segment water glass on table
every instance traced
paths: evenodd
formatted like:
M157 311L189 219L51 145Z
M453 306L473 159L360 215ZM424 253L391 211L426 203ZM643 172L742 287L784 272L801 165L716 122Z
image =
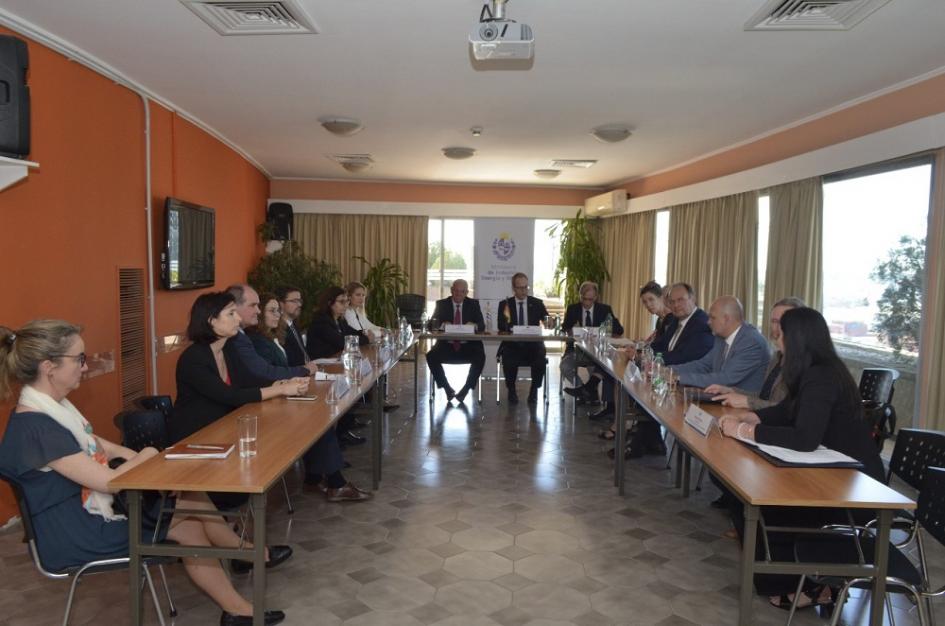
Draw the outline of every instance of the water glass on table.
M255 414L243 414L238 416L237 420L238 432L239 452L240 458L249 458L257 455L257 437L258 419Z

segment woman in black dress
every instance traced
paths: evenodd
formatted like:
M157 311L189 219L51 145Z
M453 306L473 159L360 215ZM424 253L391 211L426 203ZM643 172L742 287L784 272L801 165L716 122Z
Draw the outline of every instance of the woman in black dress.
M332 286L325 289L318 297L315 314L307 332L306 345L306 351L311 359L325 358L334 356L344 349L346 335L356 335L359 339L359 345L365 345L369 343L369 339L365 334L351 328L343 318L348 307L348 296L343 288L336 286Z
M262 293L259 298L262 308L261 316L257 325L244 329L257 353L271 365L281 367L289 367L286 351L284 347L286 336L286 323L283 317L280 303L274 294Z

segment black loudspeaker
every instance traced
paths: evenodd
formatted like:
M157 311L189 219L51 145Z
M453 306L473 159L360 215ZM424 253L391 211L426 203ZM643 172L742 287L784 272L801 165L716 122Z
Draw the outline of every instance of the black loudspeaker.
M0 36L0 154L16 158L26 157L30 152L30 98L29 89L26 83L26 72L28 68L28 50L25 41L11 36Z
M273 226L273 240L287 241L291 239L293 223L293 209L291 205L287 203L276 202L269 205L267 212L267 222Z

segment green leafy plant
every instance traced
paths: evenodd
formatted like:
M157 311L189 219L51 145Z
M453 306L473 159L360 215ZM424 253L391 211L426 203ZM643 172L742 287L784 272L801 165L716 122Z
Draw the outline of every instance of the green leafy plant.
M341 275L338 269L332 264L314 259L304 254L298 242L286 241L282 249L262 257L248 276L248 283L259 292L273 292L277 287L289 285L297 287L301 290L304 304L298 324L301 328L306 328L311 320L313 313L313 306L319 293L329 286L340 284Z
M878 263L871 274L871 278L885 285L883 293L877 303L879 311L875 317L873 328L884 342L891 346L897 356L903 349L913 352L917 352L920 331L925 251L925 241L904 235L899 242L899 247L889 251L885 260Z
M267 243L275 238L275 225L267 221L258 225L256 229L257 234L263 243Z
M397 309L396 300L397 296L407 290L408 276L401 266L385 257L373 265L362 256L352 257L368 266L367 272L361 281L366 287L368 294L365 306L367 315L375 324L385 327L395 326Z
M602 251L592 230L591 222L583 214L583 209L579 209L575 217L549 227L546 232L553 236L560 231L560 255L554 275L555 288L561 293L565 306L579 301L579 285L585 281L593 281L599 285L610 278Z

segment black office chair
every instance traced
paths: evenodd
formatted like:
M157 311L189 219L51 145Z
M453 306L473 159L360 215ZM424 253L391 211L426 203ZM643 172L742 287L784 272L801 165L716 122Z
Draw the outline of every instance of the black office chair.
M872 564L874 555L875 539L872 529L850 529L843 534L838 534L834 526L834 533L804 537L795 542L795 554L799 563ZM945 597L945 585L935 591L931 590L927 582L927 571L922 571L923 567L916 567L906 555L890 542L887 581L887 593L907 593L915 600L921 626L931 626L931 597ZM918 498L916 517L920 525L933 538L945 546L945 468L930 468L926 470ZM810 577L820 583L833 586L842 585L831 620L831 626L837 626L844 603L851 587L869 588L872 583L872 578L823 577ZM802 576L794 598L796 603L806 577ZM788 621L788 626L795 610L793 606ZM891 611L891 605L887 596L887 608Z
M396 296L396 305L400 315L406 318L408 322L415 331L426 330L421 328L423 315L426 309L426 300L425 296L418 294L400 294Z
M127 569L130 557L122 557L92 561L82 565L70 567L57 571L52 571L44 566L39 555L39 540L34 530L30 508L19 481L14 477L0 472L0 479L10 485L19 509L30 556L37 570L44 576L51 579L72 579L64 613L63 626L68 625L77 585L82 576L117 570ZM149 569L153 564L159 567L169 607L169 613L172 617L178 614L172 600L162 565L176 562L176 557L147 557L142 559L142 567L146 583L150 591L160 624L165 625L161 607Z
M892 404L895 382L901 374L897 370L889 368L866 368L862 372L859 384L859 391L862 399L864 411L864 418L871 429L871 435L879 448L882 449L884 441L894 433L897 419L895 409Z

